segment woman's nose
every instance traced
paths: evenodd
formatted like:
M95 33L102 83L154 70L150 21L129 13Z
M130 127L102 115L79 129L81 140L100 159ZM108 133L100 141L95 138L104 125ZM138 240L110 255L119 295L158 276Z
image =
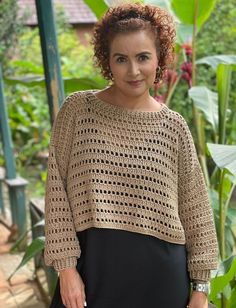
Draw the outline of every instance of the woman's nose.
M128 70L128 74L131 76L135 76L139 74L140 72L140 70L138 64L134 62L130 62L129 65Z

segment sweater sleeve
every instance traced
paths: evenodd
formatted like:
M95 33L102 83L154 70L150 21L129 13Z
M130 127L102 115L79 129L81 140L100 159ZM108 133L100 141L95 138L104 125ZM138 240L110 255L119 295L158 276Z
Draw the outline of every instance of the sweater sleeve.
M191 280L195 280L210 281L210 269L216 269L218 264L218 245L213 214L204 177L198 158L192 135L184 117L183 122L180 128L179 143L178 170L178 194L179 214L185 233L187 253L187 261L189 274Z
M77 258L80 257L80 248L76 233L71 209L67 194L67 173L73 139L74 127L74 120L75 111L73 106L74 104L74 99L68 96L58 113L53 125L52 130L49 147L48 168L45 191L45 247L44 254L45 264L48 266L52 266L58 271L68 267L75 267L77 262Z

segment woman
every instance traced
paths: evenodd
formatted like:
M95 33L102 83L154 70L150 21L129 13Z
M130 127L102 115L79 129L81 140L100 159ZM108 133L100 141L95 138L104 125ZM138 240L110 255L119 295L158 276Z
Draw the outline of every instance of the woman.
M173 58L175 31L173 19L165 10L154 6L137 4L125 4L109 9L101 20L95 26L93 40L96 62L105 78L112 80L112 85L102 90L79 91L67 97L54 122L50 143L45 202L46 232L45 263L53 267L60 273L51 307L65 307L80 308L87 304L87 308L139 308L143 307L178 308L188 307L195 308L207 308L208 282L210 278L210 270L217 268L217 242L213 218L204 179L188 125L181 115L158 102L150 96L149 91L153 84L161 79L164 71ZM190 291L190 281L194 284Z

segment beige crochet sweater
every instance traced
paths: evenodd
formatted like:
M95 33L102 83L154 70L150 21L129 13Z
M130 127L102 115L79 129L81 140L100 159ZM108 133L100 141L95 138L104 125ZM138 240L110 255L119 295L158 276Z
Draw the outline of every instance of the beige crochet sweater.
M185 120L178 112L173 111L163 104L161 110L156 112L131 110L102 101L95 96L96 89L76 92L67 97L54 122L49 149L48 170L45 199L45 228L46 242L44 255L46 264L53 267L58 271L67 267L75 266L81 252L76 232L92 227L119 229L150 235L169 242L186 245L188 253L188 268L191 279L210 280L210 270L217 268L218 260L218 248L213 216L203 175L197 156L191 133Z

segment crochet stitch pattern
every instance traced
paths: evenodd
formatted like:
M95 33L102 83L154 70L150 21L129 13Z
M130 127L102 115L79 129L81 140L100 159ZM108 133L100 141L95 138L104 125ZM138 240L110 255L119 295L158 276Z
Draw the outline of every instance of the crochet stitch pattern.
M49 148L48 169L45 197L45 231L46 241L44 255L46 265L53 266L58 271L65 268L75 266L81 252L76 233L92 227L118 229L150 235L169 242L186 245L188 256L188 269L191 279L197 279L206 281L210 280L210 270L218 267L218 247L213 215L204 178L197 155L193 139L186 121L181 115L164 104L160 111L149 111L131 110L102 101L95 94L97 90L86 90L73 93L66 98L53 124Z

